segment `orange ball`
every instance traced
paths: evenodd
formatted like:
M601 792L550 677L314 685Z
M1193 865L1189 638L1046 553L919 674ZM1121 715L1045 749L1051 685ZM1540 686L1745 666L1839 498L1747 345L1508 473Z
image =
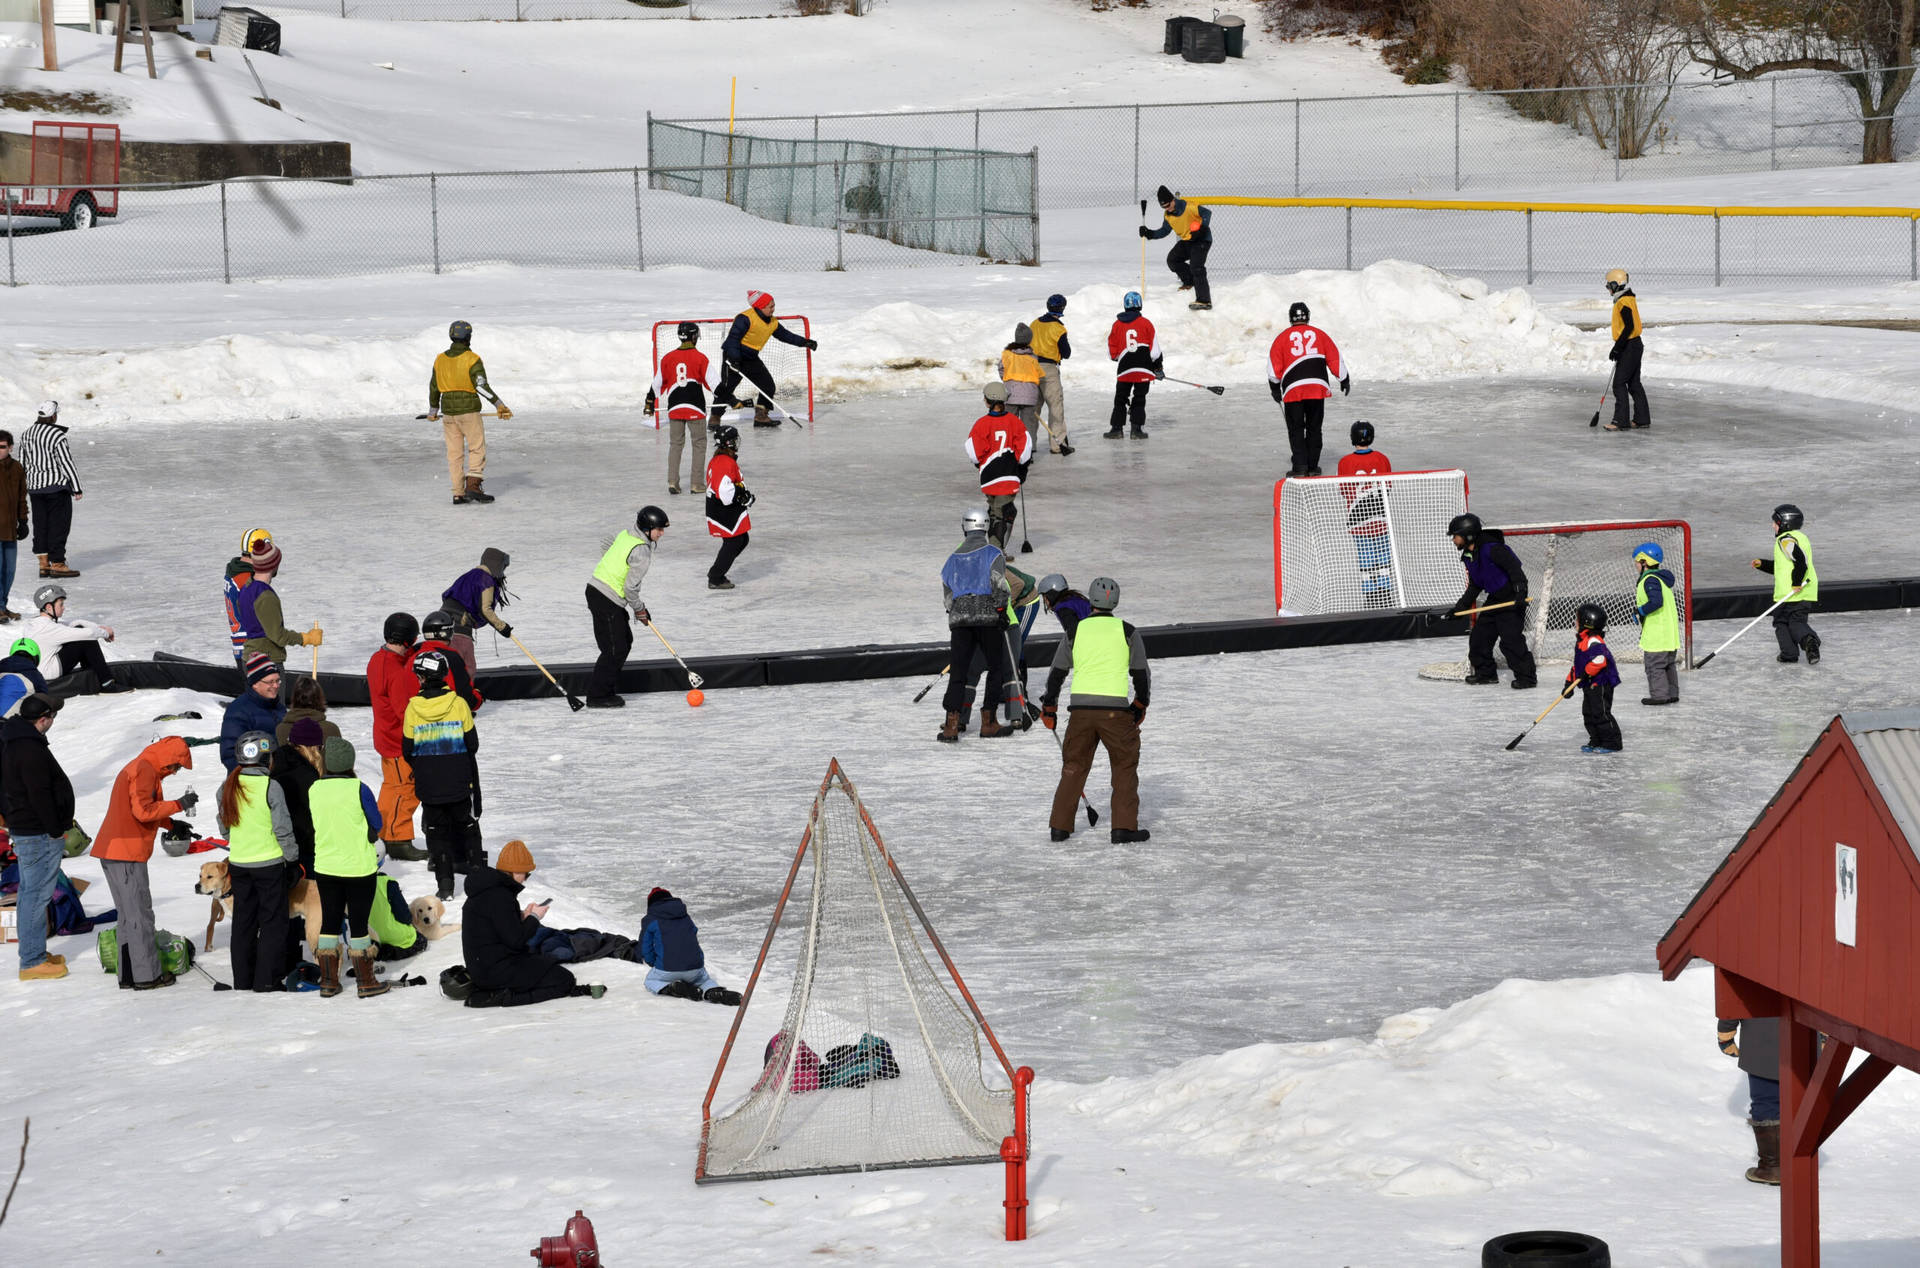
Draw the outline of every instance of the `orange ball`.
M704 693L698 689L690 689L686 696L687 703L693 707L700 707L704 702Z

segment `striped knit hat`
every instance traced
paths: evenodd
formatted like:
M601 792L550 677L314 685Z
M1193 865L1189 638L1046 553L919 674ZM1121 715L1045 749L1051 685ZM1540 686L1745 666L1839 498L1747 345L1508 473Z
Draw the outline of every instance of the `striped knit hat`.
M246 557L257 573L275 574L282 561L282 551L274 544L269 542Z
M245 659L245 673L247 684L251 686L257 684L266 677L281 674L281 666L274 662L264 653L257 652Z

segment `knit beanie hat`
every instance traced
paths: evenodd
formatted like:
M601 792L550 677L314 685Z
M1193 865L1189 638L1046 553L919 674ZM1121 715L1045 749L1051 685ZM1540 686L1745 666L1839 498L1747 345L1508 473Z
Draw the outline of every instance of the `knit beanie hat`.
M657 902L673 898L672 893L663 887L654 887L649 893L647 900L649 907Z
M504 873L533 873L537 868L528 848L522 840L514 839L506 843L500 851L494 866L498 870Z
M306 747L321 747L327 741L320 723L315 718L303 717L293 721L289 729L289 742L295 746ZM351 755L347 765L351 766Z
M1013 337L1015 345L1025 345L1031 343L1033 337L1031 327L1025 323L1018 323L1015 328Z
M1174 195L1166 185L1159 185L1156 191L1156 198L1159 204L1164 205L1171 203L1174 199Z
M248 555L247 559L253 566L256 572L270 574L277 572L282 560L282 552L276 545L269 543L258 550Z
M246 681L249 686L255 685L268 676L277 675L282 672L280 665L274 662L264 652L257 652L245 658L245 673Z
M352 770L356 756L354 748L350 742L340 737L329 737L324 740L323 755L327 774L342 774Z

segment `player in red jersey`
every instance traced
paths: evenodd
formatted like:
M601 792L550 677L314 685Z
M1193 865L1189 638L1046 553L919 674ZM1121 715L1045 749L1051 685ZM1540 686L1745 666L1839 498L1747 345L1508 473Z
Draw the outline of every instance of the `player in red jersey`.
M1282 404L1289 435L1292 461L1289 476L1321 476L1320 461L1324 405L1336 385L1344 396L1351 390L1345 364L1334 341L1323 331L1311 326L1308 305L1297 301L1290 306L1288 327L1270 345L1270 391L1275 401Z
M1017 515L1015 501L1033 456L1032 438L1022 421L1007 410L1008 389L1001 381L986 384L983 393L988 412L975 422L963 447L969 459L978 469L981 491L988 501L989 537L997 547L1005 548Z
M688 468L694 494L704 492L701 475L706 459L706 430L710 393L717 385L717 377L706 355L697 350L699 328L696 322L686 321L676 327L680 346L662 357L644 403L648 416L654 416L662 397L671 434L668 467L670 495L681 493L679 474L684 444L690 433L693 443L693 456Z
M1390 525L1386 515L1387 481L1356 482L1343 485L1341 490L1349 506L1347 525L1356 550L1361 576L1361 589L1368 608L1388 608L1397 606L1392 568ZM1350 438L1355 450L1339 459L1337 474L1342 477L1385 476L1393 471L1388 455L1370 448L1375 437L1372 423L1358 420L1350 427Z
M1110 360L1116 363L1116 393L1106 438L1121 438L1123 425L1131 420L1131 435L1135 438L1147 438L1144 426L1146 395L1152 383L1163 376L1162 356L1153 324L1142 315L1143 300L1139 293L1130 291L1123 298L1123 309L1111 327L1108 344Z
M721 424L714 429L715 454L706 467L706 516L711 536L721 539L720 547L708 574L708 589L713 590L730 590L735 587L726 574L748 544L751 521L747 512L756 498L744 485L738 463L739 431L731 425Z

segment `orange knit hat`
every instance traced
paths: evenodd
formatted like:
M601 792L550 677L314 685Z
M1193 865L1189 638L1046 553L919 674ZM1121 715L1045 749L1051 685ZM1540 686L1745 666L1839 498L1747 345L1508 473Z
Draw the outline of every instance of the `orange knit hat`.
M494 865L496 869L504 873L533 873L536 869L536 865L526 844L517 838L506 843L502 848Z

